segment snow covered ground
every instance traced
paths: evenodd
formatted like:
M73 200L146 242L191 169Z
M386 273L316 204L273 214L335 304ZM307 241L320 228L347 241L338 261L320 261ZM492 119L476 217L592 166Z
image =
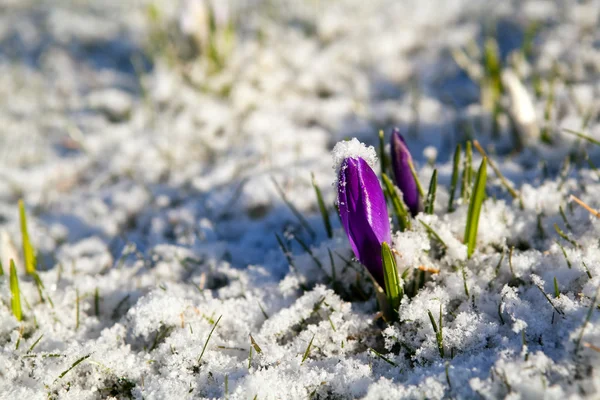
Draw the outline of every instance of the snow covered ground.
M0 0L0 257L6 274L0 277L0 399L198 398L269 399L600 398L600 311L596 297L600 282L600 221L568 198L572 194L600 209L600 175L588 162L600 166L600 148L560 129L570 128L600 139L600 60L599 1L359 0L236 0L215 2L214 30L207 27L200 1ZM379 128L388 136L395 125L405 134L424 186L437 167L439 178L434 215L418 215L444 240L444 247L416 220L411 231L393 234L399 269L412 275L419 265L438 270L401 302L399 323L388 324L379 317L372 285L363 267L352 259L352 251L335 212L331 149L340 140L354 137L377 148ZM447 212L454 147L470 138L477 139L522 198L522 208L490 169L475 255L467 260L463 236L469 205L457 198L453 212ZM493 47L497 38L504 86L496 125L484 83L489 71L477 59ZM30 237L38 255L42 291L25 273L17 202L26 201ZM15 258L21 286L24 318L21 323L12 315L8 273L9 258ZM333 238L326 235L311 182L311 172L322 191L333 223ZM440 354L428 311L442 324L444 356ZM474 168L482 159L474 150ZM303 215L300 220L286 201Z

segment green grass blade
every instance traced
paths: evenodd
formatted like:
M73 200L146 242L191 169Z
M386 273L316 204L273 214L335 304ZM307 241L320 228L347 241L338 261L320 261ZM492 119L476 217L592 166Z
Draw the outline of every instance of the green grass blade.
M465 151L465 159L463 163L463 169L461 189L461 197L465 203L469 200L470 194L470 188L472 177L472 146L470 141L467 141Z
M259 354L263 353L262 352L262 349L260 347L257 343L252 336L251 334L250 336L251 344L255 351Z
M386 298L387 297L389 305L392 309L393 313L396 314L403 296L403 289L400 283L396 262L393 253L392 253L388 244L385 241L382 245L382 254L384 277Z
M573 230L571 225L569 223L565 213L562 207L563 206L559 206L559 212L564 222L567 229L571 231Z
M578 137L587 141L593 144L598 145L600 146L600 141L597 140L593 138L592 137L577 131L565 128L563 128L563 131L578 136Z
M304 362L308 357L309 356L312 345L315 335L313 335L313 336L308 344L308 345L305 351L302 359L301 364L304 363Z
M34 249L31 244L30 239L28 234L27 225L26 215L24 203L21 198L18 203L20 219L21 232L22 236L23 250L25 269L28 274L31 274L35 272L37 263Z
M444 249L448 249L446 244L432 227L421 220L418 221L424 226L427 231L429 236L432 237L438 241L444 248Z
M4 271L3 266L1 260L0 261L0 276L3 276L4 275Z
M581 248L581 245L580 245L575 241L569 238L567 234L560 229L556 223L553 224L555 230L560 237L571 244L575 247L577 248Z
M272 177L271 179L278 193L284 202L296 217L304 228L309 234L311 238L315 238L316 234L309 224L306 220L298 210L287 198L283 190L276 180Z
M325 205L320 188L318 186L315 180L314 174L312 174L312 184L314 188L317 199L318 204L323 221L328 237L331 238L333 237L333 233L331 224L328 211Z
M449 197L448 208L448 212L452 212L454 210L453 206L456 187L458 182L460 165L461 153L461 145L457 144L454 155L453 160L453 171L451 181Z
M471 257L475 249L476 244L478 227L482 204L485 198L485 190L487 178L487 159L484 157L479 168L475 182L473 186L473 192L470 200L466 225L465 230L464 240L467 245L467 253L469 259Z
M398 223L400 231L410 230L411 226L410 217L406 208L403 202L398 195L390 179L386 174L382 174L382 178L387 196L391 201Z
M14 315L18 321L22 321L22 316L21 297L18 278L15 265L13 260L11 258L10 263L10 289L12 297L11 298L11 305L12 311Z
M87 355L82 357L74 362L69 368L61 373L55 381L55 382L59 379L61 379L69 372L78 365L87 359L91 356L91 353Z
M434 169L430 182L428 193L427 195L424 209L426 214L434 214L434 209L437 187L437 169Z
M441 329L438 329L438 327L434 318L430 310L427 310L429 318L436 336L436 341L439 353L442 358L444 357L443 338ZM441 321L441 309L440 311L440 323Z
M386 362L387 363L395 367L399 366L396 363L382 355L381 353L370 347L369 346L369 350L379 358Z
M221 315L214 324L205 342L202 350L197 362L199 364L201 360L209 342L212 335L216 328L222 317L222 315Z
M325 270L321 262L314 254L308 245L302 240L297 236L294 236L294 238L300 245L303 249L313 260L320 270L322 270L325 274Z

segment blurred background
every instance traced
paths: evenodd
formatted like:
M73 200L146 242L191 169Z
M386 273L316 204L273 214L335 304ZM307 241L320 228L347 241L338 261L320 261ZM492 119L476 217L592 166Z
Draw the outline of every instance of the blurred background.
M50 251L63 242L95 234L144 246L165 240L187 243L207 235L248 245L239 262L257 261L264 256L261 246L272 247L274 239L264 235L283 223L273 209L285 209L270 178L275 178L301 211L317 212L313 196L307 196L312 171L330 204L333 200L330 150L338 140L354 137L373 145L381 128L387 137L392 127L399 126L426 177L432 172L425 167L437 162L442 184L451 173L449 159L456 143L475 137L492 153L507 157L505 175L516 182L539 179L541 169L555 175L567 156L580 162L598 155L560 127L597 132L600 56L599 1L493 1L223 0L146 1L2 0L0 4L0 221L12 221L16 235L16 202L21 197L45 223L39 236L40 248ZM152 217L166 208L166 224ZM251 226L259 219L261 223L251 235ZM239 218L248 223L242 230Z

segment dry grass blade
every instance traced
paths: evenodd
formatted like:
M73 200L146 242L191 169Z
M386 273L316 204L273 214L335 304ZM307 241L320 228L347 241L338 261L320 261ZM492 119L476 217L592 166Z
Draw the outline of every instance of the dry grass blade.
M593 215L598 218L600 218L600 212L592 208L580 199L577 197L571 194L570 199L574 201Z

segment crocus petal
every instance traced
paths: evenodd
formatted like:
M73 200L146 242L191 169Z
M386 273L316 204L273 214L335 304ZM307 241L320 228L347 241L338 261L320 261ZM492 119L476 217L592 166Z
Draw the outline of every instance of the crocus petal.
M415 180L411 172L410 165L412 158L404 139L397 128L393 130L391 140L391 152L392 164L396 184L402 193L404 201L414 217L418 213L420 207L419 198L419 194Z
M375 173L363 158L346 158L341 165L338 180L338 198L341 221L346 232L355 255L368 270L380 285L384 286L381 252L382 242L391 243L391 237L389 220L385 198L378 179Z

